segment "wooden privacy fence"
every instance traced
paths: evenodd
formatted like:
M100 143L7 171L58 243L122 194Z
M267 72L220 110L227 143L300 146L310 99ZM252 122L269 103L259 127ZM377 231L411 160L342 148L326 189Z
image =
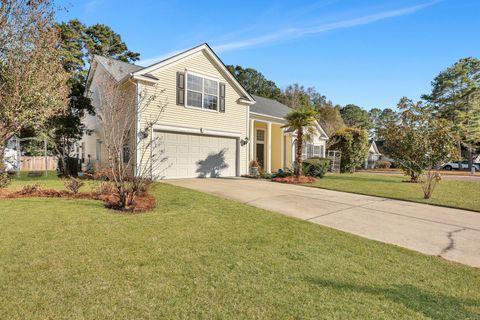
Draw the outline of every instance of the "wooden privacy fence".
M21 170L24 171L41 171L45 170L45 157L41 156L36 156L32 157L28 156L22 156L21 159ZM47 170L56 170L57 168L57 164L58 160L57 157L54 157L50 156L48 157L47 158Z

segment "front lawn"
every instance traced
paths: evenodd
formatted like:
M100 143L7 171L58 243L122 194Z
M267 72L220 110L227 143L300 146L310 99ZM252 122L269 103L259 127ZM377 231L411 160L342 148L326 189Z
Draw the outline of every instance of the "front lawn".
M328 174L322 179L308 186L316 187L340 191L350 192L383 197L452 207L478 211L480 211L480 182L472 181L449 180L445 179L441 180L430 199L423 199L423 193L420 184L407 183L408 177L376 174L353 173L355 174Z
M83 200L37 199L0 200L0 319L353 319L480 319L480 270L393 246L376 242L235 202L160 183L152 190L158 201L157 209L149 214L121 215L103 208L100 202Z

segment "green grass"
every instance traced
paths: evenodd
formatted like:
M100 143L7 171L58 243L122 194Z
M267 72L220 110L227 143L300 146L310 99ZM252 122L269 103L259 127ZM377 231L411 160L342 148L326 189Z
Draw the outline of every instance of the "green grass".
M480 182L476 181L465 181L445 179L441 180L437 186L431 198L427 200L423 198L423 193L421 188L421 184L407 183L408 177L377 174L373 174L355 173L356 174L328 174L322 179L308 186L323 188L333 190L357 193L383 197L451 207L471 210L480 211Z
M57 177L56 171L48 171L48 175L46 177L44 170L41 177L28 177L28 172L23 170L20 174L20 177L15 176L9 186L10 189L15 190L19 190L25 185L37 183L49 188L61 190L65 189L64 186L63 181Z
M365 239L306 222L209 195L160 183L153 190L158 202L157 209L150 213L135 215L120 215L104 209L101 202L53 199L28 199L0 200L0 319L353 319L480 319L480 270L393 246ZM47 186L58 186L57 181L47 181Z

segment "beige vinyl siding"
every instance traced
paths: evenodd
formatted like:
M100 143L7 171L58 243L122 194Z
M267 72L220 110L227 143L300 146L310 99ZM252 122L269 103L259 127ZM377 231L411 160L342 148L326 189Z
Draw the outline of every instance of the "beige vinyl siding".
M214 62L202 51L155 71L150 73L160 80L154 85L143 83L139 86L143 92L141 99L144 103L139 119L140 128L144 128L147 122L156 119L157 115L161 112L158 124L194 128L203 128L209 130L223 131L235 133L239 133L242 138L247 136L247 128L248 106L237 102L241 95L232 84L216 66ZM187 70L217 78L221 82L226 83L226 90L225 113L216 112L176 105L176 76L177 72L184 72ZM240 157L239 162L240 174L245 174L247 169L247 155L248 145L240 146ZM155 96L155 100L147 106L145 104L152 95ZM146 150L143 159L147 159L150 150ZM142 165L146 165L145 160Z
M101 123L96 116L92 116L87 114L83 120L83 122L89 130L94 130L90 135L84 135L80 143L85 142L85 147L86 161L83 169L85 169L88 162L88 155L90 155L90 160L96 167L98 169L109 165L108 158L108 153L104 141L104 131ZM105 102L106 89L104 85L107 81L114 81L102 65L98 64L90 85L90 93L91 102L95 109L97 111L101 104ZM135 113L135 106L133 102L132 95L136 95L136 86L131 82L125 82L121 87L124 93L123 94L125 103L131 104L131 108L125 107L133 112L129 115L132 120L135 120L134 111ZM134 158L134 153L135 146L134 142L135 126L131 133L132 136L130 146L131 153L130 156ZM100 163L97 163L96 159L97 147L97 141L101 141L100 148Z

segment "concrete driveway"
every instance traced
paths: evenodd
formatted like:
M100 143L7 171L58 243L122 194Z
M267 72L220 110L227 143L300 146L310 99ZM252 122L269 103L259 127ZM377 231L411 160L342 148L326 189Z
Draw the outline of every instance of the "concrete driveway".
M480 213L463 210L453 209L382 198L327 190L309 187L298 186L241 178L221 179L193 179L167 180L171 184L192 189L245 203L257 207L273 211L375 240L400 246L427 254L440 256L446 259L477 267L480 267Z

